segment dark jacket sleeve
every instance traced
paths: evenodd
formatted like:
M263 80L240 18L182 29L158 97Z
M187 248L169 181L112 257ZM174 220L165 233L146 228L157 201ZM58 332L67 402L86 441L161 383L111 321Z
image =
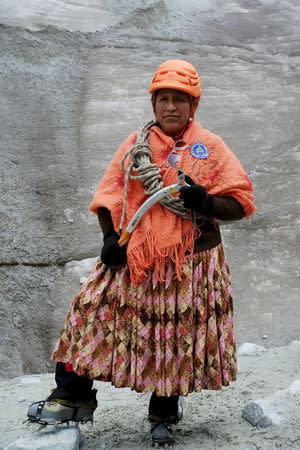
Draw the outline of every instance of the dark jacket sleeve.
M229 197L218 197L214 197L213 207L212 211L210 215L219 220L229 221L242 219L244 216L244 211L242 207L238 201L233 198ZM103 235L114 230L114 227L110 211L104 207L99 207L97 213L99 222Z
M214 196L213 201L213 208L209 215L219 220L227 221L239 220L243 218L245 214L243 208L237 200L231 197L220 197Z

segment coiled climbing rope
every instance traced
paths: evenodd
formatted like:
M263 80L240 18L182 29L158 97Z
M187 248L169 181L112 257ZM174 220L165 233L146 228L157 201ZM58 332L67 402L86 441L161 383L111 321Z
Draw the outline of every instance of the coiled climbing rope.
M156 164L152 163L152 152L150 147L147 142L151 128L156 122L153 120L142 125L140 129L138 130L137 141L124 155L121 162L122 169L125 174L125 182L123 202L123 206L120 224L120 229L122 230L126 213L126 205L128 189L129 179L135 179L143 182L145 187L144 191L147 196L151 196L152 195L164 187L161 175L161 170ZM168 194L158 202L163 206L182 218L187 219L191 218L190 213L184 208L183 203L180 199L169 194ZM128 157L129 159L129 164L127 168L125 168L125 163ZM134 169L135 174L131 173Z

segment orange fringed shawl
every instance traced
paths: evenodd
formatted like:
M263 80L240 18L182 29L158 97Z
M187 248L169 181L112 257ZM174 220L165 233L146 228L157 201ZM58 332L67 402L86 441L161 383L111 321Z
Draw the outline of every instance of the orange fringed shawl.
M127 247L127 259L133 284L139 284L147 275L147 270L154 270L158 280L163 282L165 275L165 264L168 259L175 263L177 277L181 280L181 271L187 252L192 252L196 232L190 220L180 218L157 203L146 213L133 233ZM252 184L239 161L220 137L203 128L193 120L183 136L183 140L190 144L197 142L203 143L208 148L208 157L204 159L199 159L191 155L189 149L183 150L180 168L198 184L205 186L208 192L215 195L233 197L244 207L245 217L251 216L255 210ZM136 132L126 139L115 154L100 183L89 207L90 211L97 213L97 207L105 207L110 210L115 229L118 232L122 213L124 186L124 174L121 168L121 161L124 154L136 141ZM174 144L173 139L165 134L159 127L153 126L150 131L149 142L152 152L152 159L161 169L161 175L165 186L176 183L177 179L177 172L166 164L166 159ZM127 213L125 219L124 228L138 208L146 199L143 183L137 180L130 180L127 198Z

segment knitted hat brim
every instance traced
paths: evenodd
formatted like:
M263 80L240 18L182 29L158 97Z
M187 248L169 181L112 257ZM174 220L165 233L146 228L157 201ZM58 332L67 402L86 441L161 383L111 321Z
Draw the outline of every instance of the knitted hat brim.
M163 88L170 89L174 89L191 95L196 98L200 97L200 87L198 86L192 87L194 86L185 85L175 80L164 80L156 82L155 81L155 86L152 85L149 90L149 93L153 93L153 92Z

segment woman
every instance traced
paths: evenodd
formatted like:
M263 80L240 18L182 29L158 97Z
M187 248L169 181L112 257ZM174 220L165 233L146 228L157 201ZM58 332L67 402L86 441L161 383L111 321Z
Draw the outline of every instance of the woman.
M92 384L93 379L108 381L118 387L130 387L138 392L150 392L149 417L154 443L169 443L172 439L171 424L177 423L180 418L177 398L204 389L220 389L236 379L236 352L234 336L230 277L217 220L236 220L253 215L255 210L252 184L237 159L219 137L201 127L194 118L201 94L200 78L192 65L182 60L169 60L159 66L150 85L150 90L155 121L145 125L140 134L134 133L125 140L114 156L92 200L90 210L98 215L104 238L101 259L72 303L52 358L57 361L56 377L57 387L45 402L37 402L30 406L28 414L30 420L44 422L74 420L83 421L91 419L97 405ZM119 245L120 229L124 229L135 212L150 194L165 186L176 183L178 174L170 163L170 154L180 170L186 174L187 185L181 187L179 198L164 198L144 215L132 234L126 248Z

